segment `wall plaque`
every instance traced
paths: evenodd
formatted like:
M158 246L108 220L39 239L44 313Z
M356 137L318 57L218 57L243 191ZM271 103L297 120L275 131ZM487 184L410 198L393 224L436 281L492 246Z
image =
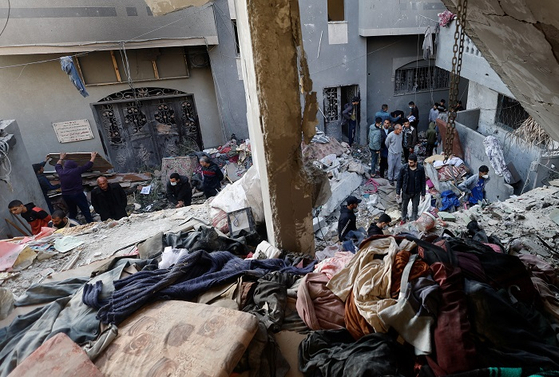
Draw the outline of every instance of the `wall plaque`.
M89 122L86 118L81 120L76 120L54 123L52 123L55 132L58 139L60 143L67 143L93 139L94 137Z

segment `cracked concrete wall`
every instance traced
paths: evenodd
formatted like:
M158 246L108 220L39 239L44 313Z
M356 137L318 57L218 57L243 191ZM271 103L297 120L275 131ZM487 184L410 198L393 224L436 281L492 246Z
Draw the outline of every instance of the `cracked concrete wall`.
M475 43L491 66L526 110L555 140L559 140L559 127L556 122L559 117L559 18L559 2L552 0L468 0L466 32ZM451 11L456 12L457 0L442 0Z
M265 215L269 242L282 249L314 255L314 237L311 211L312 207L309 183L302 169L301 136L306 130L302 123L298 66L307 64L301 61L298 53L300 37L299 11L297 0L272 0L264 2L257 0L241 0L236 2L236 11L240 42L243 80L247 102L247 117L253 149L254 162L260 174ZM302 80L304 87L309 85L308 80Z

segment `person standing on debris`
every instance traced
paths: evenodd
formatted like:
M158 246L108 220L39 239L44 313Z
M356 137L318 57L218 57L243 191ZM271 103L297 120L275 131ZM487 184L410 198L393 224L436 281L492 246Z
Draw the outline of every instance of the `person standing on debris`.
M401 161L403 148L402 147L402 125L396 124L393 132L388 135L385 141L385 144L388 149L388 165L387 178L392 186L394 185L394 182L398 177L402 163Z
M192 189L189 180L186 176L182 176L175 172L170 175L169 183L168 181L167 185L167 189L166 193L168 201L177 208L183 207L191 205L192 195Z
M403 145L404 161L407 161L410 154L413 153L415 145L418 143L418 138L417 129L411 125L411 122L404 118L404 122L402 130L403 136L402 141Z
M371 223L369 228L368 229L367 236L370 237L374 235L384 235L383 230L384 229L386 229L392 220L390 216L385 213L381 214L376 222Z
M369 136L368 134L369 142L369 148L371 152L371 175L373 176L376 174L380 153L382 146L382 119L379 117L377 117L374 124L369 125Z
M34 164L32 166L39 182L42 191L50 213L52 214L54 210L50 199L48 195L48 191L55 190L60 188L60 184L52 185L44 173L44 167L51 158L47 156L43 162Z
M55 169L60 179L61 185L62 196L68 207L70 218L76 220L77 214L77 208L79 208L87 223L93 222L93 219L89 209L89 204L86 196L83 191L82 179L81 174L92 168L98 152L91 152L91 159L84 165L79 168L75 161L69 160L64 162L67 153L60 153L60 157L55 167Z
M68 218L65 213L61 210L56 210L52 215L52 221L48 222L48 226L53 228L60 229L78 226L81 225L76 221Z
M417 129L417 127L419 123L419 110L418 108L413 101L411 101L409 102L410 112L408 118L412 117L414 118L410 119L411 126L412 126Z
M208 156L202 156L199 160L202 167L203 182L202 183L202 189L207 199L217 194L221 187L221 182L224 177L223 173L217 164L211 160Z
M443 99L441 99L438 105L438 107L439 113L446 112L447 110L446 105L446 101Z
M348 104L342 113L343 118L348 127L348 142L349 146L352 146L355 136L357 126L359 119L359 104L360 102L359 97L353 97L351 103L352 104Z
M386 139L390 133L394 130L392 127L391 121L389 119L385 119L383 125L381 132L381 144L380 163L379 172L381 177L385 179L385 172L388 168L388 149L385 143Z
M381 118L383 122L387 120L389 120L391 123L399 120L401 116L397 116L395 117L391 116L388 112L388 105L384 103L381 107L381 110L375 113L375 119L380 117Z
M430 124L432 122L435 123L437 118L438 118L439 112L438 108L439 104L435 102L433 106L430 110L428 120Z
M101 221L104 221L108 219L118 220L129 215L126 213L127 200L127 196L123 188L117 183L109 183L106 177L99 177L97 180L97 186L91 193L91 202L96 212L100 215Z
M473 175L460 184L458 185L458 189L467 194L469 194L468 202L471 206L482 202L485 198L485 184L490 180L489 173L489 168L485 165L479 166L479 171L477 175Z
M465 110L464 105L463 107L462 101L458 100L454 108L455 111L461 111Z
M410 154L408 160L408 164L402 167L397 182L396 190L397 200L400 200L400 193L402 193L402 205L401 210L402 222L405 223L407 219L408 204L411 200L412 204L412 209L411 220L414 221L418 219L418 208L420 200L424 200L426 189L426 178L424 168L417 163L417 156L414 154Z
M345 241L347 236L349 232L357 230L356 223L356 218L355 211L361 201L354 196L349 195L346 200L346 205L342 205L340 212L340 216L338 222L338 236L340 241Z
M8 204L8 208L11 214L16 215L20 214L31 226L31 231L33 235L39 234L42 227L47 227L51 217L46 211L39 207L35 206L32 202L24 205L20 200L13 200Z
M426 133L427 145L427 157L432 156L433 152L434 149L437 143L437 135L436 126L434 122L429 122L429 127Z

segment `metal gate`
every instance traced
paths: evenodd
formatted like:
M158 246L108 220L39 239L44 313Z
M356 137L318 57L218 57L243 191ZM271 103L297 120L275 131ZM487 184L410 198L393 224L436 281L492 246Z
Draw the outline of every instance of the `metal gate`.
M144 170L148 168L160 168L162 158L172 156L183 155L193 150L202 150L203 148L198 118L195 106L193 95L174 90L157 88L139 88L132 90L115 93L92 105L96 122L100 133L105 151L117 172L127 172Z

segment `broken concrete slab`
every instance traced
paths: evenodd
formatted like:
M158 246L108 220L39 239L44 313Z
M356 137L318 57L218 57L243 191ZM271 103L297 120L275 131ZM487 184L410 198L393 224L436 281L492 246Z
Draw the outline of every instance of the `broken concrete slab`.
M447 221L454 222L456 221L456 219L455 215L452 214L444 211L440 211L439 210L438 215L443 221Z
M559 225L559 209L555 209L549 214L550 219L558 225Z
M363 179L358 173L343 172L338 177L338 181L331 181L331 188L332 194L329 200L322 207L320 215L326 217L340 207L340 206L347 197L361 185Z
M64 333L59 333L45 342L10 373L10 376L17 377L31 377L43 375L49 375L63 377L71 377L75 376L90 377L102 377L103 375L95 365L90 360L86 353Z

